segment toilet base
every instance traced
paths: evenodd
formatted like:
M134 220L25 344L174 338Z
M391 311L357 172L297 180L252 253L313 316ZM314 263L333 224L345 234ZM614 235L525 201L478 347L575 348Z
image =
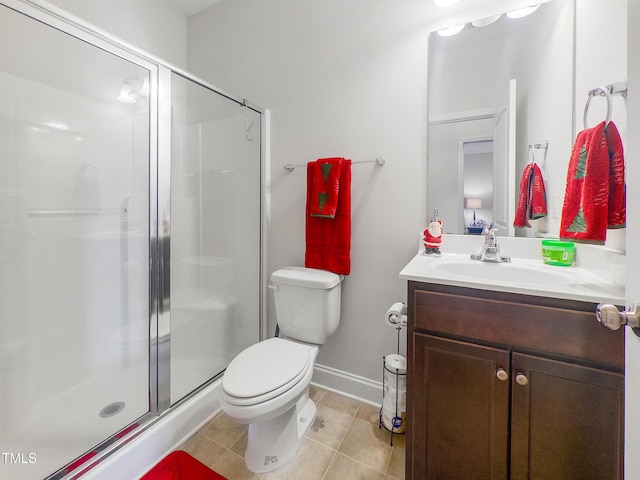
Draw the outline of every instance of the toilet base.
M275 469L287 462L296 452L302 438L314 420L316 412L316 405L309 397L308 388L293 408L276 417L257 423L249 424L248 431L248 440L245 455L245 461L249 470L255 473L264 473Z

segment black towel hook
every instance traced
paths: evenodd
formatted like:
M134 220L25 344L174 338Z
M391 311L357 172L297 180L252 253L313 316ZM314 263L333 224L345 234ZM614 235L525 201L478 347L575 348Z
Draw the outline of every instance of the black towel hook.
M608 126L611 120L612 112L612 98L611 93L609 88L605 87L599 87L594 89L593 89L588 92L588 98L585 107L583 119L583 123L584 129L587 129L587 123L588 110L592 97L596 96L605 96L607 100L607 111L605 124L605 128Z

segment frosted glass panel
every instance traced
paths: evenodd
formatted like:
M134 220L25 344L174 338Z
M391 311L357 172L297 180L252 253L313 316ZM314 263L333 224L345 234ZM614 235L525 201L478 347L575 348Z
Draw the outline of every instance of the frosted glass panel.
M150 71L2 6L0 9L0 129L0 453L0 478L27 480L44 478L76 458L93 454L93 448L149 411L149 267L149 98L138 93L134 104L116 100L125 81L142 86Z
M172 80L172 107L171 239L171 402L174 403L225 369L232 358L249 345L258 341L259 331L260 228L260 114L174 73Z

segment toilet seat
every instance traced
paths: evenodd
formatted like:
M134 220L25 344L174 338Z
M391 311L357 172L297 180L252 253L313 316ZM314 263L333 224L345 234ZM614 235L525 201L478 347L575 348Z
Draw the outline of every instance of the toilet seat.
M312 355L313 347L276 337L260 342L249 347L236 356L227 368L222 380L222 388L225 401L233 405L244 406L254 405L274 398L289 390L302 379L313 365Z

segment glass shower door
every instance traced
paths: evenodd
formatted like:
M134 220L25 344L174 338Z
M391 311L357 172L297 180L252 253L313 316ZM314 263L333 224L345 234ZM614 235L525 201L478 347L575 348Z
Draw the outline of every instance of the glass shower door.
M68 463L93 456L97 445L132 425L149 411L149 353L150 321L149 290L150 224L150 78L154 89L154 67L132 62L0 5L0 139L0 453L0 478L31 480L46 478Z
M171 77L172 104L171 201L171 250L170 273L171 295L170 403L173 404L221 372L240 351L259 340L260 272L261 138L259 113L204 86L174 73Z

